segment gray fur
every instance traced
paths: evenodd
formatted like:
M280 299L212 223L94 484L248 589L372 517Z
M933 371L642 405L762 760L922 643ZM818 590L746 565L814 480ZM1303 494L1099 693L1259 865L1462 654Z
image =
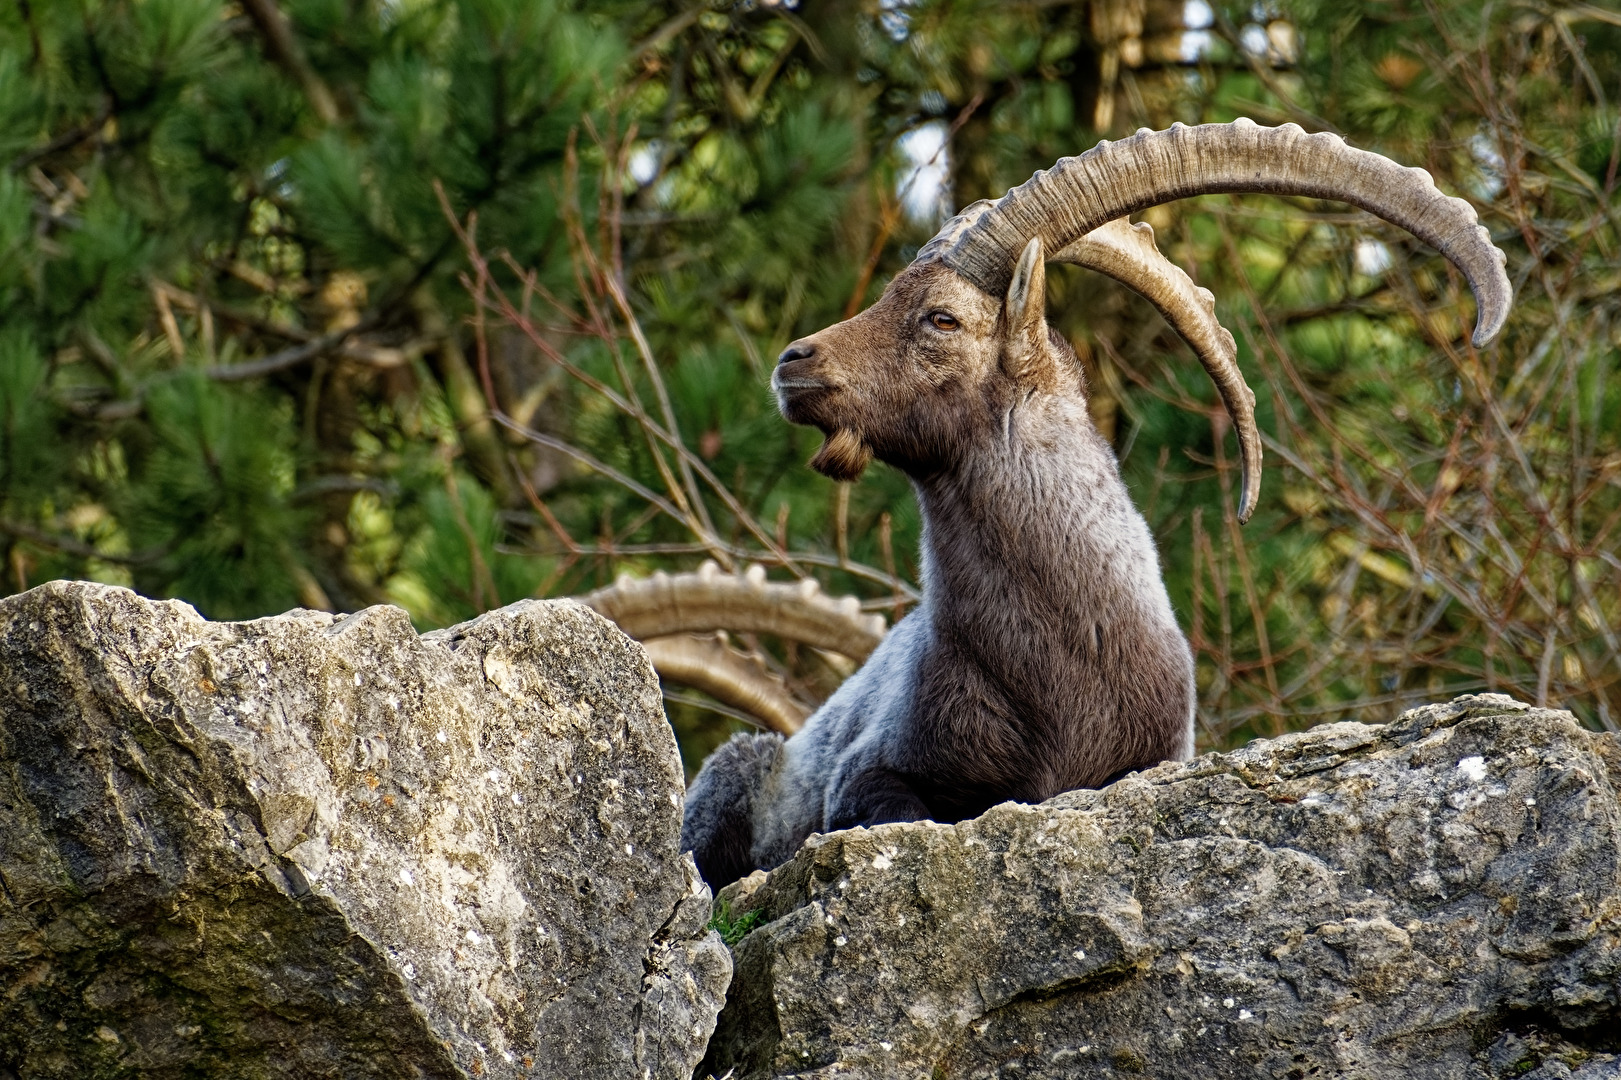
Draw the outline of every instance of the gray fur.
M765 787L782 763L784 740L775 733L739 734L715 751L707 760L688 791L681 837L681 849L693 851L700 871L707 881L725 883L747 874L758 865L753 849L755 794ZM769 810L763 816L770 819L775 813Z

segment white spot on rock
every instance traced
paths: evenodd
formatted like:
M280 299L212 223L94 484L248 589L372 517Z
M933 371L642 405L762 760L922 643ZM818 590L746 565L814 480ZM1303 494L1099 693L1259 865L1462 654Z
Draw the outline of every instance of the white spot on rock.
M448 737L445 731L441 729L437 732L435 737L438 742L443 743L448 743Z
M1235 1004L1235 1000L1230 997L1223 999L1223 1007L1228 1008L1233 1008Z
M402 973L407 980L414 980L416 972L413 964L408 962L402 966Z
M522 697L522 681L506 654L505 650L497 646L486 655L483 661L483 668L487 680L508 696L516 699Z
M873 868L879 870L887 870L893 865L892 861L888 855L881 853L873 857L872 864Z
M475 930L469 929L464 936L469 943L476 945L481 942L481 937Z
M399 879L401 883L407 886L414 885L414 879L409 869L402 868L399 872Z
M1238 1016L1239 1021L1253 1019L1253 1015L1248 1009L1240 1009Z
M1084 950L1079 949L1074 951L1073 955L1076 960L1085 960L1086 954Z
M1484 780L1487 774L1487 767L1482 756L1470 756L1462 759L1458 762L1457 771L1464 774L1469 781L1478 782Z

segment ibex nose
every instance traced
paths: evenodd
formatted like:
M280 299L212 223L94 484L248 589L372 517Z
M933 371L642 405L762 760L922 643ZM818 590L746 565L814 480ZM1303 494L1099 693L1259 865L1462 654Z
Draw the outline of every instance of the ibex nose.
M795 360L806 359L814 355L816 346L805 342L797 342L789 345L779 356L777 362L779 366Z

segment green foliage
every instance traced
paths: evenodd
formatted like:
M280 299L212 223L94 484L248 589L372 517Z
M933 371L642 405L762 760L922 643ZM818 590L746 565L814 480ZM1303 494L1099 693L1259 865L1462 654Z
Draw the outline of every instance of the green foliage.
M133 547L162 553L136 568L136 585L183 596L221 618L245 618L298 605L288 538L299 533L298 511L289 504L295 481L294 438L290 403L267 395L227 392L197 374L189 373L154 387L147 395L145 437L133 458L127 522Z
M392 543L396 555L433 548L455 452L392 476L400 454L363 461L365 446L434 440L468 418L452 414L401 426L447 404L439 383L465 367L446 331L466 308L453 233L434 184L460 213L475 210L527 261L556 243L558 166L572 136L622 55L617 35L556 4L427 2L406 5L288 4L285 10L303 54L285 56L232 6L213 0L108 1L86 8L22 4L0 14L0 146L12 165L0 173L0 310L8 439L0 466L8 563L14 588L56 573L100 574L119 563L138 587L157 595L182 595L218 618L265 614L298 602L353 607L385 598L391 578L414 567L349 565L343 533L356 492L386 491L390 518L431 534ZM238 379L231 367L355 325L359 330L337 357L313 352L260 379ZM488 492L468 496L486 547L499 527ZM491 562L507 593L524 595L537 575ZM432 615L457 618L477 609L440 600ZM571 276L566 258L548 264L559 281ZM437 579L419 595L457 591Z
M16 500L24 505L49 493L56 459L51 446L55 432L53 412L44 399L48 368L26 327L7 327L0 330L0 471L0 488L8 500Z
M874 297L939 223L899 200L911 168L899 140L927 124L950 130L948 200L988 197L1099 138L1179 120L1299 121L1431 170L1444 190L1471 198L1510 259L1517 309L1500 345L1479 353L1465 344L1466 291L1442 263L1395 232L1311 201L1211 198L1149 212L1164 250L1215 292L1259 400L1269 457L1260 513L1241 531L1231 519L1234 454L1211 389L1149 306L1109 282L1055 267L1049 312L1087 366L1093 409L1160 541L1169 584L1198 654L1204 740L1212 746L1343 713L1367 716L1456 690L1493 688L1569 705L1590 722L1612 725L1621 701L1617 624L1621 361L1615 318L1621 28L1577 11L1397 2L1216 4L1206 49L1182 60L1182 5L928 0L885 7L830 0L698 10L649 0L282 0L293 50L225 0L103 0L0 7L0 551L13 590L53 576L89 576L188 599L215 618L398 602L426 629L529 595L575 595L626 573L760 560L898 616L916 584L919 520L907 480L883 466L844 489L803 468L819 437L782 422L765 387L774 355ZM839 675L814 655L751 640L806 701L827 694ZM689 767L737 725L695 704L670 703ZM490 261L483 285L445 208ZM513 312L475 305L480 288L509 296Z
M762 921L763 911L756 909L734 916L728 901L722 899L717 904L711 919L705 929L718 931L727 947L734 947L753 929Z
M426 492L418 511L422 521L399 561L399 573L387 583L392 598L414 612L424 626L442 626L464 621L482 612L534 594L552 570L549 558L498 551L501 532L494 502L486 489L457 469L444 475L441 487Z
M1260 200L1203 200L1199 215L1183 217L1180 254L1219 298L1263 403L1272 495L1241 536L1189 469L1158 521L1175 591L1191 613L1210 730L1228 739L1248 735L1353 707L1394 710L1414 701L1477 688L1563 704L1595 724L1615 726L1621 659L1615 648L1617 569L1603 554L1612 544L1618 490L1606 480L1618 452L1616 373L1621 363L1614 327L1615 174L1581 173L1575 160L1613 161L1621 143L1602 85L1616 82L1621 29L1601 20L1576 23L1459 3L1431 7L1290 5L1300 55L1271 75L1257 64L1255 81L1206 79L1202 116L1221 120L1244 111L1263 121L1322 116L1364 146L1428 168L1443 189L1471 196L1509 261L1516 309L1498 344L1478 353L1467 344L1469 304L1461 282L1433 255L1391 229L1370 229L1328 207L1298 206L1282 214ZM1218 5L1217 26L1242 26L1252 10ZM1373 240L1384 243L1388 270L1365 264ZM1152 464L1139 456L1127 471L1146 486ZM1170 396L1184 406L1206 397L1202 390Z

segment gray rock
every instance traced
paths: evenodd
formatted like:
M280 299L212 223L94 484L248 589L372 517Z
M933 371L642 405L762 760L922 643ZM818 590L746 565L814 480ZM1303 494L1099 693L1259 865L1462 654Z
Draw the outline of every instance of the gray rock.
M687 1077L702 1052L730 975L730 955L705 924L710 900L689 859L677 855L683 777L654 676L641 649L595 613L570 602L523 602L456 628L419 637L402 610L376 607L344 618L308 611L242 624L208 623L183 603L153 603L118 588L58 581L0 603L0 1072L30 1077Z
M1438 1078L1621 1077L1621 738L1584 731L1568 714L1531 708L1497 695L1480 695L1412 711L1387 727L1339 723L1128 777L1101 791L1072 792L1038 806L1005 804L961 825L895 824L813 837L790 863L722 890L733 919L757 910L762 922L735 946L735 982L700 1074L816 1078L1160 1077L1169 1078Z

